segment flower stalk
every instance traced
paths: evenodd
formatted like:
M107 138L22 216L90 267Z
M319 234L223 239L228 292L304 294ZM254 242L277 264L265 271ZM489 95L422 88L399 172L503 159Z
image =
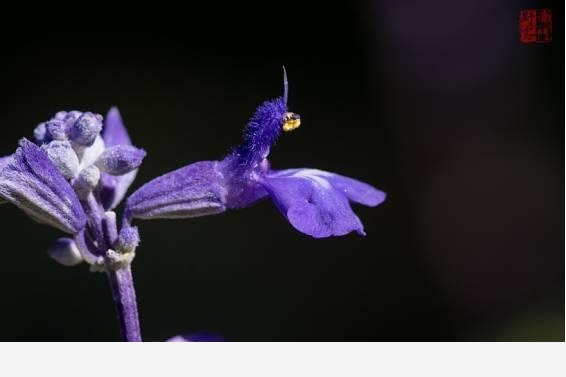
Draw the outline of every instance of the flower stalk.
M108 265L107 268L107 273L111 289L121 333L121 340L127 342L142 342L139 322L136 296L130 264L115 269Z

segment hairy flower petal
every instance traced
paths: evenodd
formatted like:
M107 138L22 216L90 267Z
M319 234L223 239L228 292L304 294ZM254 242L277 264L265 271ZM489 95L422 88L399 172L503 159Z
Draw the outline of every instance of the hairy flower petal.
M294 169L281 171L273 171L265 175L261 182L269 193L277 207L296 229L315 238L322 238L332 236L341 236L354 231L365 236L362 223L352 210L348 202L349 196L345 191L355 192L356 201L375 206L377 201L375 197L379 191L374 189L360 194L359 189L368 186L358 181L350 179L338 179L336 186L334 179L343 177L334 174L314 169Z
M225 203L226 191L222 184L222 174L217 170L218 161L203 161L192 164L159 177L145 184L128 198L126 206L126 217L131 218L151 219L156 218L188 218L219 213L225 211Z
M68 233L74 234L85 226L86 220L84 212L75 193L69 184L49 159L46 153L37 146L26 139L22 139L19 147L11 160L0 171L0 197L16 205L34 219L39 222L48 224Z

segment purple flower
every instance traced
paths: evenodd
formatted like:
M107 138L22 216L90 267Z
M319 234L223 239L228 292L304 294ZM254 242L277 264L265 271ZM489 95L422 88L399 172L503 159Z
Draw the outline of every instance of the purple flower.
M344 235L354 231L365 236L362 223L350 208L350 201L369 206L377 206L385 200L385 193L365 183L333 173L312 169L272 170L267 159L271 148L282 133L296 129L300 124L300 116L287 110L287 80L285 75L283 97L268 101L259 106L245 130L242 144L233 149L222 161L205 161L192 164L159 177L141 187L128 198L126 206L126 220L161 218L186 218L219 213L229 209L246 207L266 197L270 197L281 212L296 229L315 238Z

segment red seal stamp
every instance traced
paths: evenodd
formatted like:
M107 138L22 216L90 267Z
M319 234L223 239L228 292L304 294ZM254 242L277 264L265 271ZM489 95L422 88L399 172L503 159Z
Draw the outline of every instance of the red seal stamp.
M520 41L523 43L549 43L552 39L552 11L549 9L526 9L520 11L519 19L520 35Z

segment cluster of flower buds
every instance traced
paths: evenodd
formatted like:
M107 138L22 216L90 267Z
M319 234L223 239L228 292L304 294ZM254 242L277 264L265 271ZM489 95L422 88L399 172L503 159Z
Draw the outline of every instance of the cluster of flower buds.
M105 173L112 176L121 176L134 171L138 168L145 156L145 152L128 144L116 145L107 147L101 134L103 127L103 116L89 112L71 111L67 112L63 111L57 113L52 119L37 126L34 132L34 136L51 161L71 184L75 192L81 200L85 200L99 184L101 178L101 174Z
M144 150L133 147L117 108L111 108L105 119L99 114L77 111L60 111L51 119L38 125L34 131L35 144L25 139L20 140L20 146L14 154L0 159L0 202L10 202L19 207L36 221L53 226L73 236L60 238L49 249L49 256L64 265L75 265L84 260L91 264L102 264L108 252L117 253L112 259L116 261L131 259L139 238L136 228L127 225L118 233L116 225L116 216L113 210L123 198L146 154ZM84 242L77 242L80 237Z

